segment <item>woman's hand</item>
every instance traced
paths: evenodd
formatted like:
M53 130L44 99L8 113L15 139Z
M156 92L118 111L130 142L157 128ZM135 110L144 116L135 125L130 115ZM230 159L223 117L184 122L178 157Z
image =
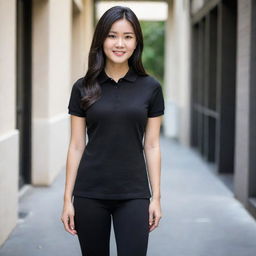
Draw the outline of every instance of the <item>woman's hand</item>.
M74 208L72 202L64 202L63 213L62 211L61 221L63 222L65 230L73 235L76 235L77 233L76 229L75 231L74 220Z
M153 231L157 226L158 228L159 222L162 216L161 211L160 200L156 199L152 199L149 206L149 232Z

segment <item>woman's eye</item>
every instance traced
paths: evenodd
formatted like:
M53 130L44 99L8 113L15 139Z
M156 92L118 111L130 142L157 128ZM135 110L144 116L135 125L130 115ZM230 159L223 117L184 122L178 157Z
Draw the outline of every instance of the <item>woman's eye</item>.
M115 38L115 35L110 35L112 34L108 35L108 37L113 38ZM126 38L131 39L133 37L131 36L126 36Z

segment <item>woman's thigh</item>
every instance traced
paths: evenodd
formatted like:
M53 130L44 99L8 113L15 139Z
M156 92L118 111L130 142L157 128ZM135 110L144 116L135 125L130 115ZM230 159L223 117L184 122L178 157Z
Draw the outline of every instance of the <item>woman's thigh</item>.
M150 199L131 199L129 200L124 200L119 206L113 213L113 224L116 241L118 253L118 256L146 256L148 244L149 230L149 207Z
M75 195L73 205L74 203L75 217L74 215L75 229L76 229L81 249L83 255L90 256L109 256L109 247L111 224L111 214L108 208L103 205L100 200L82 197L76 197Z

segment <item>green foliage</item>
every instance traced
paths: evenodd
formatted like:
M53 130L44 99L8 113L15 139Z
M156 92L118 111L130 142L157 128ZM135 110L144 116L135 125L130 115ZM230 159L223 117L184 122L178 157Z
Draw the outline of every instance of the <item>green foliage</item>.
M163 86L164 63L164 52L165 30L165 22L163 21L140 21L144 39L144 47L142 57L143 64L147 72L151 75L155 76Z

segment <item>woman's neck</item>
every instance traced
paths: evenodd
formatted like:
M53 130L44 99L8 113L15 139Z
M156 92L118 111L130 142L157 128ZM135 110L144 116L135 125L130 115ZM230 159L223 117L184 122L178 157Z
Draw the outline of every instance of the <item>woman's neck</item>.
M106 64L105 69L105 73L110 77L117 81L127 73L129 69L129 65L127 64L123 65L117 64L119 65L115 64L114 65L112 64Z

